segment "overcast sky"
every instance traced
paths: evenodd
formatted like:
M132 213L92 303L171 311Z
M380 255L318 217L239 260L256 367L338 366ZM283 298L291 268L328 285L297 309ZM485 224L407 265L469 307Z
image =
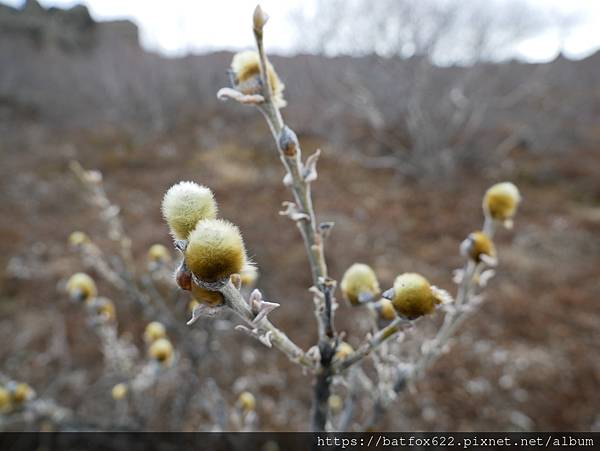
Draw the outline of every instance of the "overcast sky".
M78 0L39 0L42 5L68 7L81 3L87 5L92 16L97 20L124 18L132 20L139 26L141 41L145 48L168 55L176 56L191 52L201 52L226 49L232 50L250 47L253 41L250 24L251 15L258 0ZM561 41L559 31L551 31L522 43L516 51L517 56L533 61L546 61L554 58L561 47L567 56L574 58L582 58L600 49L600 0L527 0L532 4L579 16L581 22ZM270 14L268 50L278 53L289 53L293 50L294 34L290 22L290 13L297 8L310 8L311 0L260 0L260 5ZM20 6L24 0L0 0L14 6Z

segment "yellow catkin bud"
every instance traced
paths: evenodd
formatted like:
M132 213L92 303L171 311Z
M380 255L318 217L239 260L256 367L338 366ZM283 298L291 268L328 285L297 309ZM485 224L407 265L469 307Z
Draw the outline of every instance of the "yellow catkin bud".
M167 365L171 363L173 356L173 347L170 341L166 338L159 338L150 345L148 352L150 357L163 364Z
M521 197L518 188L513 184L509 182L504 182L493 185L484 195L483 204L484 213L494 219L500 221L510 221L516 213Z
M354 263L344 274L340 285L343 296L353 305L359 305L363 299L366 300L377 296L380 292L380 287L376 275L370 266L360 263Z
M126 384L122 383L117 383L112 389L111 394L113 399L118 401L124 399L128 393L128 389Z
M117 317L117 313L115 308L115 304L110 299L106 298L101 298L98 307L98 315L100 315L104 318L110 321L114 321Z
M191 290L196 302L212 306L216 306L224 304L224 299L223 295L219 292L206 290L194 284Z
M354 350L351 345L346 342L343 341L338 344L335 355L334 356L334 360L341 360L345 358L354 352Z
M190 233L185 254L185 260L188 268L200 279L207 282L215 282L229 277L235 273L240 273L247 263L247 259L243 240L238 228L229 222L222 220L205 220L199 222L194 230Z
M258 269L253 265L248 265L240 272L241 282L242 286L249 288L253 287L256 282L258 278Z
M68 281L66 286L67 292L72 299L79 300L87 300L97 297L97 288L93 279L88 275L84 273L77 273L72 275Z
M383 320L387 321L391 321L396 318L396 313L393 305L391 301L387 299L382 299L377 302L376 307L377 312L379 317Z
M158 263L165 262L169 261L171 257L169 251L164 245L160 244L154 244L149 248L147 256L148 261Z
M90 241L89 237L83 232L79 231L75 231L70 234L70 235L68 239L69 244L73 246L81 246L81 245L89 243Z
M148 343L152 343L159 339L166 337L166 328L162 323L155 321L148 323L144 332L144 340Z
M0 413L5 413L11 410L12 405L11 400L11 396L9 390L2 386L0 386Z
M394 294L392 301L394 307L398 313L410 319L416 318L433 312L438 301L428 281L421 275L414 273L404 273L396 278L393 286Z
M343 406L343 402L342 398L338 395L333 395L329 396L328 403L329 407L332 412L337 413L341 411Z
M164 197L162 203L162 214L169 226L172 235L177 239L185 240L195 227L198 221L205 219L212 219L216 217L217 213L217 206L212 191L208 188L197 184L193 182L181 182L169 188Z
M238 402L241 408L246 412L254 411L256 407L256 400L253 394L247 391L245 391L240 394L238 398Z
M34 394L34 390L26 383L18 383L15 387L12 395L12 399L13 403L17 404L21 404L33 398Z
M492 259L496 257L496 252L495 247L491 239L486 234L481 231L477 231L470 234L465 242L464 251L471 259L477 263L481 261L483 256L491 257Z
M114 304L111 300L107 298L102 297L95 299L93 307L97 315L102 317L104 319L110 321L114 321L116 318L116 310Z
M236 89L245 94L260 94L260 59L258 53L254 51L243 51L234 55L231 65L231 69L235 77ZM286 102L283 96L285 86L281 81L270 62L267 62L267 70L271 92L272 99L276 106L280 108L286 106Z

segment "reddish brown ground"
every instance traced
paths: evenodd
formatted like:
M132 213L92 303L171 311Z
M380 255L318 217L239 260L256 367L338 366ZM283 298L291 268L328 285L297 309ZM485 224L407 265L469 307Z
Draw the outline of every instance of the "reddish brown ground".
M327 244L331 276L339 279L345 268L355 261L370 263L388 287L397 273L409 270L424 273L433 283L453 290L451 271L462 264L457 252L460 241L481 224L481 196L489 184L508 178L520 186L524 200L513 231L500 231L497 244L501 265L487 292L487 303L460 329L455 347L438 362L412 392L393 405L384 427L391 429L450 430L495 430L529 428L539 430L600 430L600 285L598 274L600 263L600 153L595 149L579 149L562 156L534 156L515 151L507 165L485 174L462 174L454 184L441 179L434 186L402 181L389 172L367 170L345 160L343 150L325 147L314 195L319 218L337 223ZM291 198L281 183L283 172L262 123L247 131L250 142L265 143L265 148L235 144L229 129L205 140L203 128L190 128L140 144L111 129L65 135L32 127L21 130L15 140L3 143L0 185L0 278L0 370L27 380L41 393L53 382L53 366L40 361L38 351L49 346L61 325L59 312L65 314L75 380L82 369L93 376L101 364L96 343L84 329L80 313L66 304L57 283L78 268L79 261L64 243L70 232L81 228L103 245L104 227L85 200L66 163L72 158L103 172L109 196L120 206L139 261L153 242L170 243L159 209L162 194L173 182L190 179L214 189L223 216L238 224L262 275L259 284L267 298L283 304L272 318L305 348L314 343L315 332L306 261L298 232L288 219L277 215L281 202ZM263 429L305 429L310 397L310 379L298 373L286 360L235 331L217 331L222 347L218 352L252 351L257 359L247 365L236 359L233 372L222 373L217 358L206 367L228 397L235 398L233 384L242 375L275 374L277 381L260 391L259 410ZM338 312L339 328L346 330L354 344L360 339L355 312L344 305ZM76 409L85 403L85 393L65 389L61 402ZM138 333L144 325L129 312L120 312L121 328ZM313 151L317 144L309 139L304 142L305 152ZM100 291L115 295L102 281ZM167 427L159 418L151 427Z

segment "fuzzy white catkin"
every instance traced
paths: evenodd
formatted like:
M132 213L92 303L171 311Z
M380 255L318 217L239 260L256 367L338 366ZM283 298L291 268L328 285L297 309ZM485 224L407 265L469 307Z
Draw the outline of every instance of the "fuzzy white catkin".
M214 199L214 195L210 189L192 182L181 182L169 188L164 197L162 203L162 213L169 226L172 235L177 239L187 239L189 234L195 227L198 221L205 219L214 219L217 214L217 205Z

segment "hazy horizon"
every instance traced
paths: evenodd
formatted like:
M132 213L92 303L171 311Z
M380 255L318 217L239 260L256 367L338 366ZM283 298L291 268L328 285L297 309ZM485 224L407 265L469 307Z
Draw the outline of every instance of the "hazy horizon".
M46 8L53 6L67 8L80 4L86 5L94 19L99 21L121 19L128 19L138 25L141 45L147 50L171 57L225 50L234 51L252 46L253 40L248 18L257 4L257 0L223 0L219 2L198 2L186 0L174 0L168 4L154 1L131 0L127 1L107 0L38 0ZM578 59L587 57L600 49L600 3L592 0L574 0L567 3L558 0L526 0L532 5L563 14L567 17L579 17L578 23L562 36L558 26L518 43L511 56L528 62L541 62L553 60L561 51L567 58ZM272 18L269 25L270 36L266 43L269 52L282 55L292 55L298 53L295 44L294 28L290 26L292 13L300 8L310 12L313 5L313 1L291 0L264 0L259 2ZM25 0L0 0L0 2L19 8Z

